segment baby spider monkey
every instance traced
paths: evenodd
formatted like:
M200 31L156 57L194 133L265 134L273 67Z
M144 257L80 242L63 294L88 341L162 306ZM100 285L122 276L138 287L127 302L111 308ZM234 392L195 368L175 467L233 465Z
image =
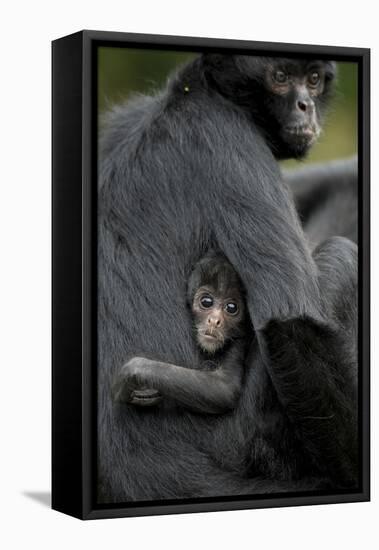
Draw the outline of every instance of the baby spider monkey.
M199 364L188 366L182 366L135 356L125 364L116 375L113 385L114 400L142 406L151 406L160 402L164 397L173 399L179 404L193 411L204 413L223 413L234 408L241 391L244 361L249 339L249 326L243 287L238 275L232 266L222 254L211 251L197 263L189 278L187 295L193 318L195 336L199 347Z

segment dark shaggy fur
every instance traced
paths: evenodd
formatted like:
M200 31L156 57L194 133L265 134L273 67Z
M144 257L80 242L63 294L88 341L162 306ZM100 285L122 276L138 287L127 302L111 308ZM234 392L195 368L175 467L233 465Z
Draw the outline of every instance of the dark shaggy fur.
M283 176L293 194L300 218L312 248L333 235L344 236L357 243L358 239L358 166L357 157L346 160L341 160L315 165L297 170L285 171Z
M300 226L293 202L282 181L276 160L247 108L224 93L209 76L209 58L199 58L175 77L161 95L140 98L111 112L101 149L99 212L99 312L98 443L99 502L107 502L264 493L325 487L350 486L356 484L355 410L355 342L350 342L357 316L346 305L347 289L355 297L357 270L356 250L350 242L342 240L331 241L312 255ZM148 410L113 402L110 384L117 369L129 358L140 355L176 364L194 365L197 352L191 331L191 316L186 306L186 287L191 268L212 246L221 250L236 269L247 291L247 307L257 335L250 350L244 387L237 407L230 413L217 416L199 415L171 406ZM233 83L244 77L236 64L224 59Z

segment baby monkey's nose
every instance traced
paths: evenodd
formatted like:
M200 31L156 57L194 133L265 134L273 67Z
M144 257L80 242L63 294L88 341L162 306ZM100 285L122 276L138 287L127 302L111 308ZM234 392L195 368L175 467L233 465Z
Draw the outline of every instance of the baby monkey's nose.
M207 320L208 326L209 324L212 328L213 327L219 328L222 324L222 320L221 315L220 315L212 314L214 315L209 315Z

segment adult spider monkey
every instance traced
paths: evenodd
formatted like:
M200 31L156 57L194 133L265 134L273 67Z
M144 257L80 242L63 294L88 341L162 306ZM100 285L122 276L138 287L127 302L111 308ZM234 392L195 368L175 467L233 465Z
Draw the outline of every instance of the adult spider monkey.
M296 490L325 486L325 477L332 486L350 486L357 483L356 408L356 351L355 347L357 258L354 245L344 239L331 240L312 253L299 223L292 199L284 186L276 159L304 156L317 137L335 73L334 63L326 61L206 54L181 69L162 93L152 97L141 97L111 111L101 148L99 215L99 373L98 380L99 502L110 502ZM139 407L113 401L111 387L121 368L130 358L143 356L175 365L196 365L199 350L191 335L192 317L185 302L186 287L192 266L214 247L221 250L238 274L246 291L246 304L256 335L250 347L246 374L240 398L231 413L215 417L159 407Z

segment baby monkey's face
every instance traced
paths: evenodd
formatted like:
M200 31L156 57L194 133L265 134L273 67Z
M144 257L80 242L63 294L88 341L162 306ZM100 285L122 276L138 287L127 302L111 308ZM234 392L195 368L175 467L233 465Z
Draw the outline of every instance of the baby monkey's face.
M209 286L203 286L198 289L194 296L192 307L195 325L197 341L201 348L208 353L213 354L217 351L220 351L228 340L243 336L245 315L245 306L242 291L238 288L231 288L223 291Z

